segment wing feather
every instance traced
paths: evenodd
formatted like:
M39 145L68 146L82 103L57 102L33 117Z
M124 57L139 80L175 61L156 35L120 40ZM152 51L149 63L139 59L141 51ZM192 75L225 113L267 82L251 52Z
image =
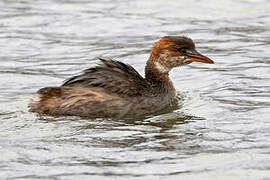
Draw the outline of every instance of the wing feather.
M82 74L72 77L68 79L64 82L62 86L69 86L80 85L86 87L101 87L112 93L117 93L123 95L133 96L142 95L146 95L149 90L150 86L148 82L131 66L127 64L117 61L111 59L99 58L101 62L98 66L94 67L84 70Z

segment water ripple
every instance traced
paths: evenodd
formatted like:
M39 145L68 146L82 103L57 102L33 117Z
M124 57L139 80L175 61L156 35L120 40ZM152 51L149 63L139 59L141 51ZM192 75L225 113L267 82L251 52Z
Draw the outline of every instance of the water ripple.
M0 25L0 123L0 177L4 179L90 179L162 179L217 179L266 179L270 177L269 170L270 136L269 132L270 90L270 73L269 69L270 59L269 4L267 0L254 1L250 0L237 2L231 1L201 1L195 0L179 2L174 0L149 2L140 0L128 1L113 1L109 0L93 1L52 0L48 1L13 1L1 0ZM215 60L215 65L195 64L173 70L170 75L179 93L178 100L173 107L144 118L111 120L103 119L85 119L78 117L61 117L39 116L28 112L27 105L35 92L42 87L60 85L64 79L80 72L84 69L96 65L98 56L108 56L130 64L143 74L145 64L154 41L165 35L186 35L194 39L199 51Z

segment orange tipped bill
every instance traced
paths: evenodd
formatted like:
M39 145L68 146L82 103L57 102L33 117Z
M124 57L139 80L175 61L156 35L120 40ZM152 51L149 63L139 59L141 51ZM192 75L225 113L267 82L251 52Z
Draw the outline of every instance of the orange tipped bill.
M198 52L194 50L191 54L188 54L188 56L190 59L190 61L194 61L206 63L210 64L214 64L214 61L207 57L203 55L202 55Z

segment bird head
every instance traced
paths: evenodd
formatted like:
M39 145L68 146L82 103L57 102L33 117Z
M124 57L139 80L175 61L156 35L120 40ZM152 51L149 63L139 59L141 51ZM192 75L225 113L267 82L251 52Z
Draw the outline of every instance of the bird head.
M184 36L164 36L166 37L162 37L159 41L155 43L153 49L152 48L150 59L152 59L157 69L163 73L168 73L172 68L192 63L193 62L201 62L211 64L215 63L211 59L201 54L195 49L195 45L193 41L191 39Z

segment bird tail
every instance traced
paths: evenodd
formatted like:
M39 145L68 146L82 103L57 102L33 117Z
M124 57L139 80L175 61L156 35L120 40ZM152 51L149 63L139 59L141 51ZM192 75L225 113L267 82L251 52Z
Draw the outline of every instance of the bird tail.
M37 90L37 95L33 98L29 104L29 111L31 112L35 112L45 114L49 114L49 113L57 103L56 102L58 98L56 98L60 96L63 94L64 90L63 88L59 87L47 87L40 89L38 92Z

